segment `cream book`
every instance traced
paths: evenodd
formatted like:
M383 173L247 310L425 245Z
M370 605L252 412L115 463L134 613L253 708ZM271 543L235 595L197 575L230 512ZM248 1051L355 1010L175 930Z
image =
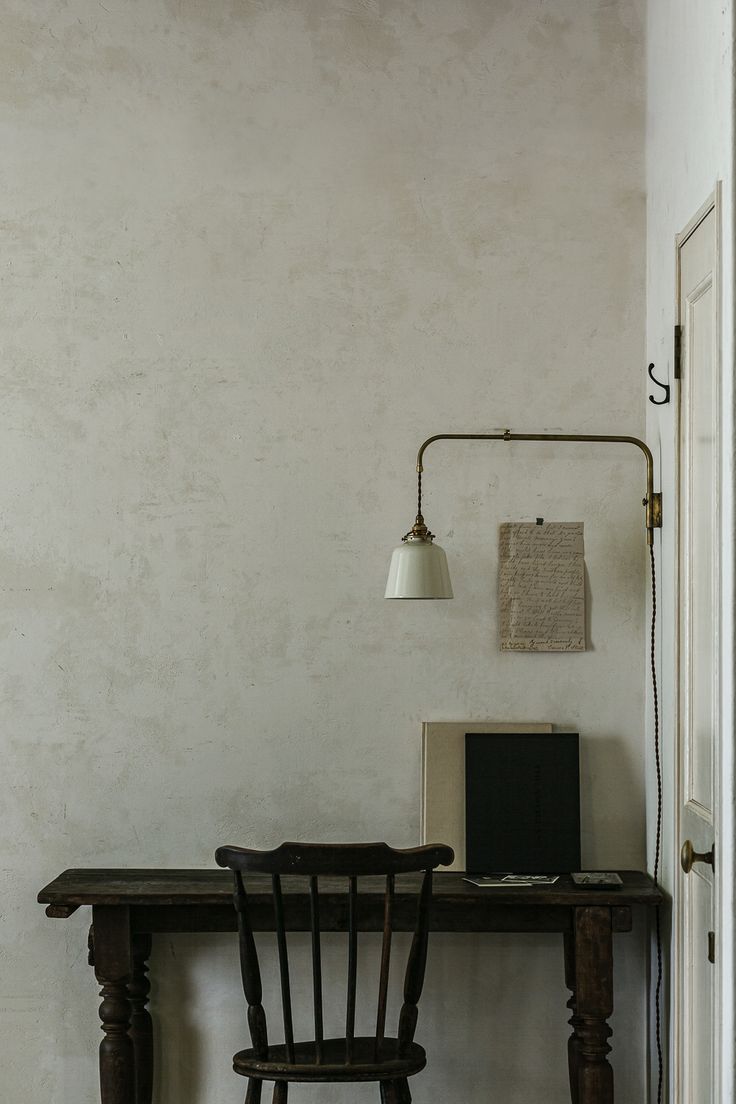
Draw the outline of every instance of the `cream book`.
M552 733L553 726L549 723L521 723L478 721L443 722L422 722L421 843L447 843L455 850L455 862L447 869L465 871L465 733Z

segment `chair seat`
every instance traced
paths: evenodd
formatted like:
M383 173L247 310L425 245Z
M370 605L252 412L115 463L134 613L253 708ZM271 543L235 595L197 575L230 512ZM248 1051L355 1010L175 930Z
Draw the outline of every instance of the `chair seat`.
M242 1050L234 1055L233 1064L235 1072L255 1079L301 1082L377 1081L408 1077L423 1069L426 1063L426 1053L420 1045L411 1043L400 1058L397 1039L388 1038L383 1041L376 1061L374 1037L358 1037L354 1039L352 1062L348 1065L345 1060L345 1038L324 1040L322 1062L317 1065L314 1041L294 1043L294 1062L288 1061L285 1044L269 1046L267 1059L258 1059L253 1049Z

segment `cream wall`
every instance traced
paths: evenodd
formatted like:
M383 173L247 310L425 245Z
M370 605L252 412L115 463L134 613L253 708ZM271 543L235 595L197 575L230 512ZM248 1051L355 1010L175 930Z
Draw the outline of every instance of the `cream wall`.
M734 792L733 731L733 524L734 221L733 216L734 161L733 108L734 90L733 5L722 2L694 5L686 0L648 0L647 21L647 358L656 362L659 378L671 378L676 295L675 239L720 183L721 216L720 303L721 408L723 451L721 498L723 615L721 641L723 742L717 780L721 793L721 829L718 842L721 893L716 919L719 971L725 982L720 1018L723 1045L720 1093L724 1102L733 1099L735 1087L733 1068L734 995L733 990L733 796ZM647 438L658 459L664 504L663 527L656 544L660 567L659 663L661 674L661 715L663 742L664 811L662 853L662 881L669 893L676 894L680 876L678 861L680 841L675 834L675 764L676 642L675 511L676 491L677 387L674 383L672 404L657 408L647 403ZM656 800L651 769L648 802L653 828ZM650 860L654 836L650 831ZM671 59L678 59L676 75Z
M639 433L643 430L643 29L637 2L354 1L5 2L0 87L2 221L2 426L3 608L2 1068L5 1091L14 1104L89 1104L96 1099L97 989L85 962L86 915L50 922L33 898L65 866L207 866L219 842L273 845L286 838L418 840L421 719L547 719L582 731L585 863L638 868L644 863L644 468L635 449L439 444L426 457L426 517L450 556L457 598L453 603L386 603L381 597L390 548L413 521L415 448L430 432L500 428ZM567 1027L561 949L552 937L436 937L419 1032L430 1053L430 1070L415 1083L415 1100L485 1101L492 1086L503 1104L559 1104L568 1099L564 1055ZM158 1104L201 1104L242 1098L228 1060L244 1029L231 939L199 937L155 941L153 1006L165 1033L157 1074ZM585 521L591 649L583 656L499 655L495 590L497 524L536 517ZM618 942L614 1063L620 1100L644 1097L644 938L640 929Z

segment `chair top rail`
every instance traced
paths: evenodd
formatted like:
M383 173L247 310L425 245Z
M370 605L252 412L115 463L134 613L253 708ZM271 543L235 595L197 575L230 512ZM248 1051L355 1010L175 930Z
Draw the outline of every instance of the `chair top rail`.
M448 845L437 844L405 849L395 849L384 843L342 844L326 844L285 842L270 852L233 846L224 846L217 849L215 859L219 866L246 873L342 876L381 875L424 871L452 863L455 854Z

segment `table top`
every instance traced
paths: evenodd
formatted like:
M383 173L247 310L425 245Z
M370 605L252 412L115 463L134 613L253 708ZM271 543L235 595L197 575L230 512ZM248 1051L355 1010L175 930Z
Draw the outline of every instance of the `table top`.
M60 915L81 906L128 906L133 907L198 906L218 906L231 903L232 875L225 869L67 869L39 892L38 902L49 906L49 915ZM554 885L479 887L466 882L462 873L437 871L434 876L434 899L445 906L454 902L464 910L478 902L490 902L499 906L514 906L566 908L593 905L612 907L639 905L652 907L664 901L663 893L650 876L639 871L618 871L624 883L620 888L582 888L575 885L569 875L562 875ZM382 898L385 882L382 877L367 876L358 879L360 898ZM415 897L422 875L399 875L396 879L396 897ZM271 897L270 876L248 876L247 885L250 898ZM290 875L282 880L284 895L308 895L308 879ZM345 895L346 879L324 877L319 879L320 893L329 896Z

